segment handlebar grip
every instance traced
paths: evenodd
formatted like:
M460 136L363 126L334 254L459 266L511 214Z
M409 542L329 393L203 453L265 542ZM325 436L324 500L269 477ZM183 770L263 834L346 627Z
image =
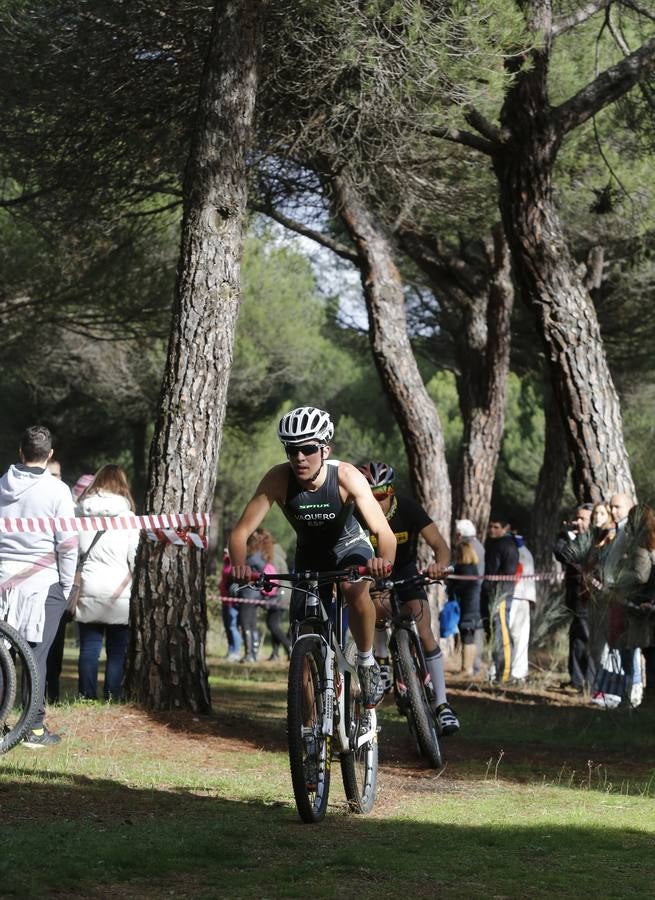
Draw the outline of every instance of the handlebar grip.
M360 566L362 565L356 567L357 573L361 576L367 575L368 571L366 566ZM385 575L389 575L392 571L393 567L390 563L385 566Z

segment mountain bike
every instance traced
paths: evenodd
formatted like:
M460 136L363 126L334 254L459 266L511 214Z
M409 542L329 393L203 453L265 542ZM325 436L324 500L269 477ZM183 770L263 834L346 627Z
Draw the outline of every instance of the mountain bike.
M412 584L422 586L437 582L423 575L415 575L407 578L378 580L375 587L388 595L388 617L386 622L392 663L394 696L399 713L407 719L410 732L416 744L419 754L424 757L430 767L441 768L443 763L439 740L439 731L435 711L435 692L426 664L425 657L414 614L404 611L395 588ZM381 599L382 607L386 606L386 599Z
M367 814L374 806L377 781L378 760L377 719L375 710L363 708L356 667L347 662L344 651L347 630L344 626L344 605L340 583L362 580L365 570L362 566L353 569L328 572L307 571L295 574L262 575L257 581L265 590L282 582L292 585L294 590L291 618L292 648L289 666L287 718L289 762L295 801L300 818L308 824L322 821L326 813L330 784L332 757L338 755L346 797L352 811Z
M40 699L43 695L43 688L32 652L28 642L13 628L5 622L0 621L0 754L7 752L20 742L27 732L36 714ZM23 706L15 710L15 703L18 686L17 662L19 662L23 687Z

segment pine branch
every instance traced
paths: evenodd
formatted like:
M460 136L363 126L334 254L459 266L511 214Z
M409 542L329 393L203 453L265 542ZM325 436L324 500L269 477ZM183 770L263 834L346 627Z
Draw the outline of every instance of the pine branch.
M637 13L655 22L655 12L646 8L645 6L635 0L622 0L622 4Z
M310 239L332 251L338 256L351 262L359 267L360 261L357 253L345 245L326 234L311 228L298 221L284 215L271 205L262 203L255 203L254 208L295 233Z
M565 33L580 24L581 24L601 10L607 8L614 0L594 0L584 7L569 15L560 17L553 22L551 33L553 38Z
M476 110L472 108L467 112L465 117L468 123L485 138L494 144L498 144L502 143L502 135L501 131L497 126L490 122Z
M429 129L428 134L434 137L438 138L472 148L489 156L493 155L497 148L494 142L478 135L459 129L443 127L436 127Z
M609 68L599 75L574 96L553 110L553 117L563 135L581 125L602 109L624 95L633 87L649 76L655 69L655 36L642 45L639 49L616 65Z

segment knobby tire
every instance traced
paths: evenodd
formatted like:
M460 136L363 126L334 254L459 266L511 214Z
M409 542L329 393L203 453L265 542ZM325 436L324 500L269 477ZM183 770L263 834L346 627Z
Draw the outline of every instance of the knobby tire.
M378 747L377 735L359 748L352 746L350 751L342 754L340 761L345 793L351 809L355 812L365 814L371 811L375 802L378 766ZM350 735L353 745L360 728L360 715L363 710L360 705L360 694L358 681L346 670L344 684L344 700L346 732Z
M289 665L287 719L289 758L294 795L299 815L303 821L310 824L320 822L326 814L329 792L331 760L331 740L323 734L323 722L325 698L324 693L325 680L323 655L319 638L304 637L294 644ZM312 733L314 740L314 752L308 752L308 729ZM308 783L308 773L313 766L316 777L315 784Z
M0 639L5 649L9 646L8 654L12 663L13 675L9 675L9 690L12 680L16 692L16 660L20 660L24 690L24 703L15 722L7 721L12 709L7 709L4 719L0 719L0 754L8 751L22 740L34 720L40 701L43 697L43 689L32 651L27 641L13 628L4 622L0 622ZM3 695L0 699L0 709L5 707L5 690L3 686ZM5 665L3 663L2 670L4 676ZM4 733L5 726L9 730Z
M411 639L409 634L405 629L399 628L396 633L396 644L397 662L407 690L406 700L408 705L407 714L410 727L416 739L419 748L429 765L434 768L442 768L442 758L437 733L437 729L435 717L426 695L424 687L419 676Z
M9 650L6 645L4 640L0 639L0 738L4 733L4 725L14 707L17 689L17 676L12 657Z

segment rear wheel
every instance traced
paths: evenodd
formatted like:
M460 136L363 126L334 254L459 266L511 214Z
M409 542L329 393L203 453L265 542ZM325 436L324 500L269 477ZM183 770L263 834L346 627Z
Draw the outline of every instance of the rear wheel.
M43 691L35 661L29 643L15 630L4 622L0 622L0 641L5 652L0 655L0 670L2 683L0 685L0 753L7 752L22 740L34 720ZM15 709L14 704L17 688L17 672L20 667L22 677L24 706Z
M372 810L375 800L378 765L378 747L375 710L365 710L361 704L361 696L357 679L346 671L344 682L344 698L346 727L349 734L350 750L341 755L341 767L345 793L352 810L359 813L367 813ZM371 731L369 739L362 743L361 738Z
M325 703L324 659L320 639L309 636L301 638L294 644L289 667L287 720L290 767L295 801L301 819L308 824L323 820L327 808L330 778L331 752L331 742L329 737L323 734Z
M402 686L406 691L403 704L410 728L420 751L432 768L441 768L443 763L438 738L435 716L426 696L424 686L419 676L420 669L410 636L405 629L399 628L395 636L397 660L397 665L402 682Z

